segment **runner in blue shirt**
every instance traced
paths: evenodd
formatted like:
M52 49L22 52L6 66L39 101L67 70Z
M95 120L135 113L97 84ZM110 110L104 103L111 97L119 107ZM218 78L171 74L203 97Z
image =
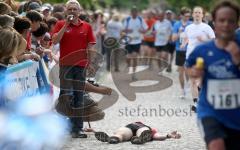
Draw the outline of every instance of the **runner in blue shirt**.
M186 55L186 47L184 48L180 48L180 44L181 45L183 40L185 37L184 31L187 26L191 24L191 20L190 22L189 20L191 16L191 11L189 8L183 7L180 12L182 20L175 22L174 27L173 25L173 30L172 41L175 42L176 56L176 64L178 67L179 76L179 80L181 88L181 91L180 98L183 99L185 98L185 93L184 89L185 81L184 82L185 71L184 67Z
M198 116L200 129L204 132L204 138L209 150L239 150L240 148L240 92L240 46L235 39L235 30L237 29L239 20L240 10L239 6L229 1L225 1L218 4L212 12L215 27L216 39L196 47L192 53L186 61L187 71L190 77L197 78L202 77L203 81L199 99L197 112ZM203 65L196 63L199 57L203 59Z

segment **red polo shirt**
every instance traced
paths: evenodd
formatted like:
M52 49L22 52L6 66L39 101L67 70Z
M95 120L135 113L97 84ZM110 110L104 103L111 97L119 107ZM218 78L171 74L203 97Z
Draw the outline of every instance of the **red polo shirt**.
M88 44L95 44L96 42L93 31L91 25L86 22L79 20L79 23L76 25L70 24L67 28L60 42L60 65L65 66L77 66L86 67L88 62L87 55L87 51L86 51ZM54 29L53 34L58 33L64 25L66 21L58 21Z

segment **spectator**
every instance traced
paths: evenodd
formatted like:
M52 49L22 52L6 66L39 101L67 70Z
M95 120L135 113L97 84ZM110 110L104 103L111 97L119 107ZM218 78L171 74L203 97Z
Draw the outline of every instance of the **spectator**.
M53 14L54 14L58 12L63 13L65 12L65 6L62 4L55 4L53 7L52 15Z
M51 15L52 7L49 3L47 3L43 4L43 6L41 7L41 11L43 15L43 17L45 21L49 19L50 15Z
M27 49L30 50L31 48L31 41L32 43L31 38L31 32L33 32L37 30L40 26L40 22L42 21L42 17L41 14L36 11L32 10L32 11L27 12L26 16L31 22L30 21L31 25L31 31L27 33L27 40L28 44Z
M14 12L17 12L18 8L17 3L13 0L5 0L4 2L9 5Z
M85 85L85 70L88 64L93 56L91 55L90 51L95 43L95 38L93 34L93 30L89 24L79 19L79 16L82 9L78 1L74 0L69 0L66 5L67 11L66 9L67 18L66 20L57 22L54 31L53 40L53 44L60 43L60 88L59 102L67 93L71 93L73 97L71 104L73 108L78 108L82 106L83 101L84 91L78 89L84 89ZM82 117L70 116L70 120L72 125L71 133L73 138L85 138L88 136L83 133L83 122ZM76 80L77 85L72 82L69 82L69 80ZM93 72L91 65L88 66L92 69L87 69ZM65 101L69 101L70 96L68 99L64 99ZM92 56L87 56L87 54Z
M46 24L42 22L41 21L40 26L36 31L32 32L33 37L32 38L32 48L35 49L40 46L40 43L39 43L42 38L44 37L45 33L49 30L47 24Z
M49 28L48 32L51 33L53 32L54 28L54 27L56 24L58 20L58 19L54 17L50 17L52 18L49 18L46 22L48 26L48 30Z
M3 2L0 2L0 15L9 14L10 14L11 10L12 10L10 6L7 4Z
M9 58L15 54L17 50L19 43L19 38L17 37L21 36L16 32L12 32L14 31L12 29L7 27L8 28L3 28L0 26L0 62L0 108L1 110L4 106L6 102L4 96L4 94L2 93L4 90L4 84L5 72L7 68L7 66L9 62Z
M26 16L31 22L31 31L33 32L37 30L40 26L40 22L42 21L42 17L41 14L36 11L32 10L34 11L29 11L26 15Z
M25 42L20 34L13 29L14 28L8 27L4 27L6 28L0 27L0 61L1 65L2 63L3 68L0 69L3 70L1 69L5 70L4 65L8 65L9 63L9 61L12 56L16 56L18 53L19 48L21 51L25 48L24 46L24 42Z
M0 26L5 27L12 27L13 29L14 23L14 18L7 15L0 15Z
M14 27L17 32L19 32L27 41L27 35L29 30L31 26L31 22L28 18L24 17L17 17L15 18Z
M32 1L30 0L27 4L26 2L27 7L26 5L26 12L33 10L40 12L41 10L41 1Z
M59 20L64 20L65 17L63 12L57 12L55 13L54 13L51 15Z

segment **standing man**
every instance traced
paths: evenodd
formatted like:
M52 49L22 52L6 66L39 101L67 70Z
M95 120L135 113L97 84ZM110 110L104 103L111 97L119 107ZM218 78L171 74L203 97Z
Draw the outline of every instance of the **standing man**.
M132 62L133 71L132 76L132 80L135 81L137 80L135 73L136 72L137 62L137 58L140 51L140 49L142 41L142 34L146 32L148 28L143 18L139 16L138 15L138 11L136 6L133 6L131 10L131 16L130 16L125 19L123 24L124 28L123 32L125 32L127 36L128 36L132 39L130 41L126 46L126 50L128 51L127 60L128 67L130 67Z
M240 106L240 47L235 38L235 30L237 29L239 20L240 12L239 6L229 1L223 1L214 7L212 14L215 28L216 38L198 46L195 48L186 61L187 71L190 77L203 79L202 83L202 87L199 99L197 112L200 128L203 133L208 150L239 150L240 148ZM197 63L200 57L203 63Z
M85 78L86 74L85 70L91 57L89 52L92 48L95 43L95 38L91 26L87 23L79 19L79 16L82 9L78 1L74 0L69 0L66 4L66 12L67 16L66 20L59 21L56 25L54 30L53 41L54 44L60 43L60 87L61 89L59 99L64 95L70 95L72 100L71 104L73 108L80 108L83 104L83 100L84 92L83 90L85 86ZM71 116L70 119L72 125L72 129L71 133L73 138L85 138L88 136L82 132L83 122L81 117L77 117ZM92 67L90 67L90 65L88 69Z

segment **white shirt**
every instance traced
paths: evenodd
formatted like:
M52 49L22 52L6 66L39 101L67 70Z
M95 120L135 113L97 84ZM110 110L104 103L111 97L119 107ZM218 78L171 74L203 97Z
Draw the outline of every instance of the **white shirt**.
M188 26L187 26L185 30L186 36L188 39L188 43L186 55L186 58L190 57L189 56L195 48L197 46L204 42L200 41L199 41L197 37L201 37L204 41L207 41L211 39L215 38L215 34L213 30L209 25L205 23L195 24L194 23Z
M156 33L155 40L155 46L165 46L168 42L172 32L172 27L171 22L165 19L164 20L160 22L159 20L155 23L153 27Z
M121 31L123 30L123 26L121 22L117 21L111 20L107 23L107 29L106 27L107 31L106 35L107 39L109 37L113 37L117 39L120 39L121 35Z
M148 27L143 18L139 16L134 19L131 16L130 19L126 18L123 23L124 29L129 29L133 31L131 33L127 33L127 37L128 35L132 40L128 43L131 44L141 44L143 38L142 33L139 32L140 28L141 29L147 30L148 28Z

